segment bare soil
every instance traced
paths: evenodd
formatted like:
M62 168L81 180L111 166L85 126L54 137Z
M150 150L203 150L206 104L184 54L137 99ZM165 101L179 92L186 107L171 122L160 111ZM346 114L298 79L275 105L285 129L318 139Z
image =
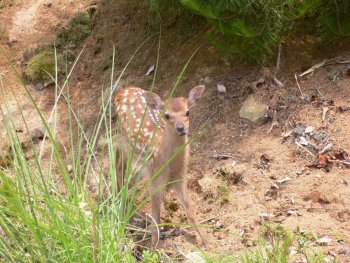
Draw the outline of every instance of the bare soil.
M283 88L277 87L264 68L231 64L204 40L204 23L195 17L189 17L196 22L184 28L186 22L175 16L162 27L162 31L156 87L160 96L165 97L175 82L183 66L196 48L200 47L182 80L176 94L186 95L191 88L198 84L205 84L207 88L205 98L191 114L193 132L200 130L202 136L191 145L191 162L188 177L188 187L200 221L213 228L206 230L210 245L208 250L214 253L225 253L238 255L257 244L262 232L263 221L271 222L292 231L299 229L320 237L329 236L333 241L320 249L334 254L338 262L350 262L350 256L338 253L341 248L350 245L350 166L335 161L338 151L350 152L350 110L341 111L350 107L350 88L349 63L340 64L335 62L317 69L313 73L298 78L303 95L298 91L293 72L300 72L303 65L293 61L293 71L282 71L278 76L284 84ZM79 115L89 129L96 121L101 90L108 85L110 74L109 62L115 44L116 56L115 76L120 73L136 48L146 41L130 64L122 78L121 83L149 87L153 76L145 76L147 69L156 63L158 51L159 28L154 25L145 5L134 4L129 1L56 1L33 0L17 2L0 10L0 47L11 56L11 60L20 72L24 54L40 46L54 41L58 29L66 24L71 15L97 4L93 33L85 42L86 47L71 83L73 106L80 110ZM272 119L260 127L239 119L238 113L242 101L252 92L270 106L271 116L278 125L270 131ZM0 69L7 92L15 91L19 96L26 118L33 120L33 128L37 125L34 112L18 84L18 79L1 55ZM163 247L170 255L193 250L200 244L200 239L193 236L195 230L189 230L189 235L179 234L165 238ZM295 129L304 129L309 126L314 127L314 135L305 135L306 139L321 148L328 143L333 143L332 151L325 154L330 160L326 166L319 159L318 153L296 144L299 139ZM162 216L162 222L187 222L184 211L177 206L176 196L170 191L165 198ZM53 90L48 89L40 91L29 85L45 116L49 116L54 98ZM334 53L329 57L344 61L350 58L349 53ZM62 101L60 117L63 128L67 118ZM217 92L217 83L226 85L227 93L223 95ZM295 56L290 50L281 61L286 64ZM309 66L321 61L326 58L320 56L314 60L310 56ZM323 107L330 108L322 121ZM261 217L261 212L270 215L269 219ZM277 183L287 177L291 179L283 183ZM296 255L291 262L295 262L301 255ZM255 85L261 77L265 82ZM314 136L324 136L317 141ZM18 126L23 125L18 118ZM220 225L220 231L214 228Z

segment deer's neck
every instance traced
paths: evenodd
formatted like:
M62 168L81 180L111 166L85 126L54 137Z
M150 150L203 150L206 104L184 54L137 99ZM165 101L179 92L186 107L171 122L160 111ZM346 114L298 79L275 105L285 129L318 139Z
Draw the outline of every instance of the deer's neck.
M174 133L174 132L167 124L164 130L163 140L162 140L160 152L164 154L164 157L171 158L181 147L185 146L188 140L188 139L187 135L182 136L178 136L180 135ZM179 155L183 155L187 149L189 147L185 147L187 148L185 149L179 153Z

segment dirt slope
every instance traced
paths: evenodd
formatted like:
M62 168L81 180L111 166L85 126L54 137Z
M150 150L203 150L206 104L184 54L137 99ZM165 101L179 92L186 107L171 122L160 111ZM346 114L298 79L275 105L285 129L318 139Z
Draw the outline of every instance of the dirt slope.
M325 134L323 140L315 141L313 135L306 138L321 147L331 141L334 150L342 149L350 153L350 111L341 112L337 107L350 107L350 78L348 74L348 63L342 64L335 63L318 69L313 73L299 79L304 96L310 100L302 99L294 81L294 73L285 73L281 78L286 87L278 88L259 68L232 66L203 40L204 29L201 20L184 29L179 17L162 26L159 69L156 87L160 96L166 96L186 61L197 47L201 47L191 63L187 73L183 78L177 94L186 94L193 86L202 83L208 86L204 100L191 114L193 131L201 128L203 136L192 145L192 156L189 175L189 189L200 219L211 226L219 224L222 232L207 230L211 252L237 254L258 243L257 239L263 230L260 213L271 214L270 221L292 231L299 228L318 237L328 236L332 238L330 244L319 249L335 254L337 262L349 262L350 256L338 253L341 248L350 245L350 205L349 166L335 162L328 172L322 168L309 167L317 157L317 152L312 154L294 143L299 137L293 133L285 139L281 135L302 127L313 126L315 134ZM86 49L72 81L72 100L75 107L80 109L80 115L88 127L93 125L98 108L98 98L102 87L108 85L110 73L109 63L112 52L111 42L115 44L117 61L115 75L119 74L136 48L146 40L122 78L122 82L147 87L152 83L152 76L145 77L147 69L156 63L158 48L158 30L149 23L150 17L144 6L132 4L127 1L99 1L93 33L86 41ZM62 27L73 14L94 3L87 1L56 1L33 0L18 2L13 6L0 9L2 35L0 45L11 57L12 62L21 70L21 63L24 54L39 46L53 41L58 28ZM270 133L271 121L259 127L239 121L238 113L241 103L251 92L260 97L276 112L277 126ZM31 119L30 125L34 128L38 125L35 115L6 62L1 60L0 71L7 91L15 90L18 94L27 119ZM193 250L199 240L187 235L166 238L164 248L171 254L178 254L178 246L183 251ZM175 211L169 209L172 203L177 202L174 193L169 193L165 198L162 220L170 222L187 222L182 208ZM54 98L53 91L48 89L39 91L30 86L33 95L48 118ZM321 99L326 103L331 100L335 103L327 106L330 110L322 122L322 111L325 106L316 104ZM217 82L227 86L227 94L219 96L216 86ZM276 189L270 187L286 177L291 178ZM228 155L228 160L217 160L213 158L223 154ZM255 87L255 81L265 77L265 82ZM66 117L63 110L60 116L63 128ZM21 129L20 111L14 111ZM349 59L347 54L338 54L341 61ZM285 62L293 55L286 54ZM324 58L309 63L317 63ZM300 258L298 253L293 260Z

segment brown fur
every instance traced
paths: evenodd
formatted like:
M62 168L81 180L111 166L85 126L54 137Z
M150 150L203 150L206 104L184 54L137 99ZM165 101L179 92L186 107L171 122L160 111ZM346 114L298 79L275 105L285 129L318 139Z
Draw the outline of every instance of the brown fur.
M187 133L189 126L189 119L186 113L189 107L187 100L184 98L174 98L169 102L165 111L170 117L168 121L161 118L161 102L158 96L154 94L155 101L150 103L160 107L153 112L159 119L160 126L156 132L155 136L156 140L150 143L154 150L146 167L142 171L143 175L149 178L168 160L177 152L179 148L187 144L188 140ZM189 158L189 148L187 145L166 168L152 182L150 188L150 192L155 194L151 197L152 211L152 216L158 225L160 222L160 212L163 190L158 191L160 187L165 186L169 183L173 186L177 193L179 200L184 207L191 223L196 224L194 213L189 199L187 195L186 186L184 179L187 169ZM120 110L122 105L131 105L132 103L126 104L130 98L136 94L146 94L144 90L132 88L119 91L115 99L116 113L122 122L124 147L118 149L119 153L124 150L124 156L128 156L128 147L126 147L128 139L126 135L127 131L130 126L130 113L124 110ZM189 100L193 103L201 97L204 90L204 86L198 86L190 92ZM146 126L141 122L141 132L140 137L143 140L135 142L143 148L149 141L146 142L147 135L143 134L144 127L148 128L151 126ZM156 247L159 239L156 226L152 226L152 248ZM123 183L122 172L117 173L118 188L121 188ZM176 129L177 125L183 125L185 129L185 135L181 135ZM122 163L121 158L117 158L117 171L122 171ZM206 243L204 236L201 230L196 228L204 244ZM138 110L135 114L136 118L142 114L145 109ZM145 120L150 121L153 119L149 116L146 116ZM131 136L135 136L135 133L131 132ZM136 127L131 121L131 126ZM152 130L156 127L152 125ZM132 102L138 101L138 98ZM138 154L142 155L142 151Z

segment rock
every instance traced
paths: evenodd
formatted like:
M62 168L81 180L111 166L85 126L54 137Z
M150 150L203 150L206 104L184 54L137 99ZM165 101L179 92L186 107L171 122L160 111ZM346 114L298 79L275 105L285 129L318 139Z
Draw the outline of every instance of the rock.
M240 118L245 119L247 119L255 124L259 125L264 123L267 121L268 117L268 105L262 102L253 95L251 95L243 102L240 110L239 113Z
M324 132L316 132L313 137L314 137L315 140L320 141L321 141L327 138L327 134Z
M202 256L200 252L190 252L185 255L186 259L184 262L185 263L206 263L206 261L203 256Z
M219 220L215 223L215 227L219 229L224 227L223 223Z
M318 245L329 245L329 243L333 240L327 236L323 236L325 237L320 238L315 241Z
M39 90L43 90L45 88L44 81L38 81L38 82L34 84L34 87Z
M52 3L50 2L46 2L48 3L44 3L44 7L48 8L52 7Z
M31 133L32 140L34 144L37 144L38 142L43 140L44 136L44 130L41 128L35 128Z
M338 252L339 254L350 255L350 247L343 246L345 247L341 247Z
M305 128L302 126L298 124L297 124L295 128L293 129L293 133L295 137L305 136L304 135Z
M226 87L225 86L221 84L217 84L217 88L219 93L226 93Z
M309 126L305 128L305 134L312 133L314 130L315 129L311 126Z

